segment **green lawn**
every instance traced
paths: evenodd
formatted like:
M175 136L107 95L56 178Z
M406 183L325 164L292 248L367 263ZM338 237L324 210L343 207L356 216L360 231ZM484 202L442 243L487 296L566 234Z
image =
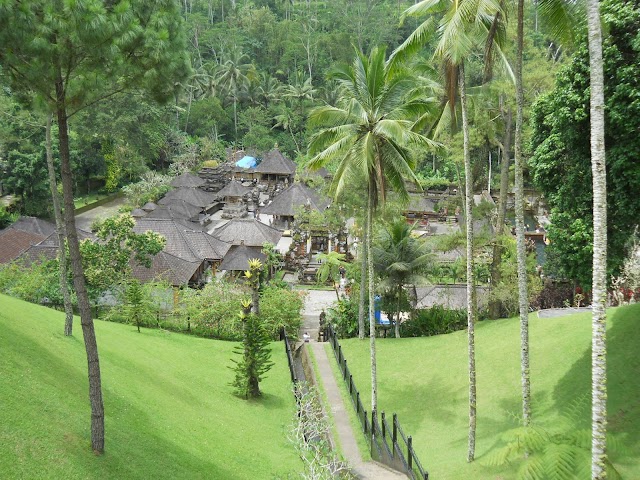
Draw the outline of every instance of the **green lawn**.
M89 408L86 358L78 319L74 326L74 338L63 337L63 314L0 295L0 478L103 479L198 479L269 479L299 472L302 467L286 437L287 427L292 421L295 409L283 343L274 343L272 360L276 363L260 386L265 394L260 401L250 402L234 397L229 386L233 373L229 368L234 344L148 329L139 334L133 326L96 321L96 329L100 355L106 419L106 453L98 458L91 453L89 442Z
M478 323L476 333L478 409L476 463L466 464L468 421L467 331L429 338L381 339L377 342L379 410L398 414L405 433L413 436L415 448L423 465L435 480L452 479L514 479L516 467L499 469L481 466L482 459L491 449L501 445L501 433L516 426L521 412L520 393L520 351L519 323L516 318ZM574 428L590 428L590 313L551 319L538 319L535 313L531 315L530 330L533 409L534 420L548 425L553 424L560 414L579 413L581 419L574 423ZM640 479L640 338L636 326L640 316L640 305L609 310L608 327L608 402L610 431L618 433L625 447L611 457L625 479ZM342 340L343 349L355 381L363 396L363 405L370 406L369 341ZM569 406L577 401L583 403L583 409Z

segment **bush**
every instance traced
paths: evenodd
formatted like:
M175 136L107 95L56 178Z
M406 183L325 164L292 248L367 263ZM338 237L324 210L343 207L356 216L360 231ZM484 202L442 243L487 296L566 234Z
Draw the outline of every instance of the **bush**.
M64 304L59 285L58 260L43 260L27 265L20 261L0 266L0 292L28 302L55 306Z
M328 309L328 321L333 327L339 338L350 338L358 336L358 303L348 296L346 299L340 299L336 304L336 306Z
M261 293L260 302L260 318L263 326L269 336L273 339L277 339L281 328L285 328L288 334L292 337L297 337L298 332L302 324L301 312L304 305L304 294L300 291L294 291L289 288L281 288L280 286L270 283L265 287Z
M467 313L465 309L446 309L441 306L437 305L430 308L416 311L410 319L400 325L401 337L417 337L430 336L449 333L456 331L465 329L467 326Z
M185 289L181 292L182 296L181 302L182 324L187 321L191 332L199 336L235 341L242 339L242 326L237 312L241 310L242 300L249 296L248 292L240 286L224 281L214 280L200 290Z

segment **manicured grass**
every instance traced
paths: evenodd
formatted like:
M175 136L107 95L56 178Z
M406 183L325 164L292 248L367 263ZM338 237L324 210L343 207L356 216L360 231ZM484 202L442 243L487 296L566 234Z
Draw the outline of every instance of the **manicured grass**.
M79 320L75 322L73 338L63 337L63 314L0 295L0 478L11 478L190 479L269 479L299 472L302 466L286 436L295 411L283 343L274 343L272 359L275 365L261 384L264 395L259 401L246 401L233 396L230 384L234 373L230 368L234 343L209 340L145 328L139 335L133 326L97 321L96 328L101 363L106 422L106 453L98 458L90 451L87 367Z
M477 430L476 461L471 464L466 463L468 423L467 331L429 338L381 339L377 342L379 411L396 412L406 434L413 436L414 446L424 467L430 472L430 479L515 479L516 465L504 468L492 468L481 465L484 455L501 444L501 433L517 426L521 414L520 387L520 343L518 319L479 322L476 330L478 419ZM533 411L534 421L547 425L552 424L561 415L580 414L574 428L590 428L591 337L590 312L554 319L540 319L531 314L530 331ZM640 478L640 341L636 326L640 313L640 305L608 310L608 396L609 430L619 435L625 449L611 455L611 459L625 479ZM370 372L368 343L352 339L340 341L351 371L363 397L363 404L370 405ZM582 402L583 408L571 407L577 402Z

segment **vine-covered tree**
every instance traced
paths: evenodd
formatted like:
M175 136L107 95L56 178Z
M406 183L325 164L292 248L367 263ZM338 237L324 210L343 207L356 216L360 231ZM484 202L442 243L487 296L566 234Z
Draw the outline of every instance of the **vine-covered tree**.
M532 115L533 131L531 145L534 153L531 160L534 182L544 195L551 210L551 224L548 231L554 264L545 265L545 271L573 279L586 290L591 284L593 221L591 188L584 188L592 182L590 146L586 139L590 138L589 89L589 56L584 32L576 42L576 49L571 62L559 72L555 88L536 102ZM640 215L640 197L634 194L640 181L640 164L635 153L640 151L640 104L634 100L640 90L640 81L636 73L640 67L640 44L637 39L637 33L640 28L640 10L635 2L625 1L619 2L605 1L601 4L602 18L608 33L603 40L605 115L605 143L607 147L607 252L608 274L618 275L626 254L626 246Z
M104 412L97 344L84 277L74 216L73 189L74 185L70 159L69 119L82 109L134 86L143 88L159 100L173 97L175 86L190 71L182 29L182 21L176 2L172 0L149 1L141 0L116 2L95 0L80 2L29 0L21 2L0 2L0 64L15 90L29 97L35 96L47 111L55 114L58 126L58 145L60 153L66 233L87 356L91 410L91 448L99 454L104 451Z

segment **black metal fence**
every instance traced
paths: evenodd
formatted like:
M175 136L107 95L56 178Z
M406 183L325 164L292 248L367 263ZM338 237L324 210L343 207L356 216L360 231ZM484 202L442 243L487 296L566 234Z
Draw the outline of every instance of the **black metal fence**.
M370 445L371 454L373 459L390 467L405 473L414 480L428 480L429 476L422 466L413 448L411 436L406 437L398 421L397 415L393 413L391 429L389 426L384 412L382 412L379 420L375 411L369 416L362 403L359 392L355 385L351 374L334 329L329 325L328 330L328 339L331 344L342 375L347 387L363 432Z
M281 331L281 337L284 342L286 354L287 355L288 363L290 371L291 381L295 384L300 380L296 372L296 366L295 368L293 353L291 348L291 344L286 332L286 329L283 327Z

